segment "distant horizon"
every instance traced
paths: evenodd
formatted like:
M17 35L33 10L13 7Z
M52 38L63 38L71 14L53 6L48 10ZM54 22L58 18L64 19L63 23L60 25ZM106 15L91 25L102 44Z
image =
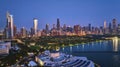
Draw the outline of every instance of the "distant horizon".
M36 18L38 19L38 29L44 29L46 24L49 24L51 29L52 27L52 25L57 23L57 17L58 19L59 17L61 26L63 26L63 24L66 24L67 26L71 26L73 27L74 25L87 26L88 24L92 24L90 25L97 27L103 26L105 19L107 23L107 24L112 22L112 19L116 18L118 24L120 21L120 5L119 0L113 1L115 0L100 0L102 1L94 0L89 1L81 0L62 0L50 0L52 1L44 0L35 0L37 1L32 0L28 1L22 0L18 1L14 0L10 1L6 0L1 0L0 3L0 30L4 28L7 22L6 21L6 12L9 11L11 15L13 15L14 24L16 25L18 29L25 27L28 31L32 26L33 28L33 19Z

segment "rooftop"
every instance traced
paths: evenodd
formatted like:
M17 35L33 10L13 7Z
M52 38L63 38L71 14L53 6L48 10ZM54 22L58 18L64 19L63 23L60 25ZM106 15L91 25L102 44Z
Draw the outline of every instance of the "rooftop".
M72 66L78 67L82 67L80 66L85 67L94 67L94 63L86 58L87 57L80 57L64 54L66 53L62 53L57 51L53 51L53 54L52 52L47 54L46 56L46 53L40 54L40 55L36 57L36 59L40 60L35 62L41 63L45 66L50 66L54 67L58 66L63 67L74 67ZM52 57L51 54L54 56L56 57ZM46 51L44 52L48 52L50 51Z

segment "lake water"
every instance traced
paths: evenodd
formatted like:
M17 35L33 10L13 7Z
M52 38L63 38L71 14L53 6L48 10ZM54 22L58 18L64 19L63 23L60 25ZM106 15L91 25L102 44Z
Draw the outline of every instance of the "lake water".
M107 40L95 42L92 42L84 44L77 44L74 46L70 46L62 48L60 48L60 51L66 53L71 54L77 56L84 56L88 58L88 59L93 61L94 62L98 64L102 67L120 67L120 39L116 37L115 37L111 40Z

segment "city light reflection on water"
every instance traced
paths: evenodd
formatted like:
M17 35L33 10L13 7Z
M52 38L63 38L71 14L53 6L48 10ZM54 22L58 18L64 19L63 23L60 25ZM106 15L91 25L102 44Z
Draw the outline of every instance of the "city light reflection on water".
M64 47L62 49L64 52Z
M84 49L84 45L82 45L83 50Z
M72 46L70 46L70 52L72 52Z
M118 39L119 38L115 37L112 39L113 43L113 51L117 52L118 50Z
M77 43L77 45L77 50L79 47Z
M102 43L101 39L99 43L102 44Z
M82 56L86 56L87 58L92 60L96 63L100 64L101 66L102 67L120 67L120 53L119 55L120 51L120 39L116 37L112 37L114 38L111 38L111 40L102 40L93 42L85 43L80 44L72 46L61 48L65 50L61 50L62 52L66 53L70 54L69 53L73 55Z

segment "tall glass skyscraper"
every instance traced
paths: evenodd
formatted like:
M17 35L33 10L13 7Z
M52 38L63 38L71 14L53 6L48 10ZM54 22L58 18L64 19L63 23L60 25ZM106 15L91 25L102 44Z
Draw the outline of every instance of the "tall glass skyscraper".
M13 21L13 15L9 15L11 14L8 12L7 13L7 19L6 32L6 38L11 39L14 37L13 31L14 33L13 26L14 28Z
M35 17L34 21L34 25L33 30L34 28L34 34L36 35L37 34L38 26L38 21Z
M46 34L50 33L49 32L49 24L46 24Z
M58 17L57 20L57 30L60 30L60 22Z

